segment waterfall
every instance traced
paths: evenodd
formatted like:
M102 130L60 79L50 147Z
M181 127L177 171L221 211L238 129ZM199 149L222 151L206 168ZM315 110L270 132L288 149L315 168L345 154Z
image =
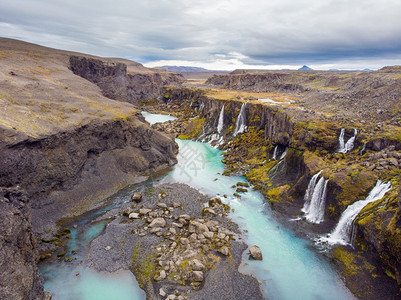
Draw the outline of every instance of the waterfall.
M223 105L219 116L217 130L220 135L223 129L224 121L224 105Z
M345 144L344 140L345 128L341 128L341 130L339 138L339 148L338 152L341 153L346 153L342 151L346 150L345 149Z
M241 109L236 121L235 126L234 134L232 135L236 136L240 133L242 133L247 129L246 122L246 112L245 107L246 109L246 103L243 103L241 107Z
M287 146L285 150L280 157L280 160L284 159L289 149Z
M346 210L342 214L338 223L334 230L329 234L327 238L322 238L321 241L327 241L330 245L339 244L346 245L351 243L352 233L352 226L355 219L362 209L368 204L383 198L386 193L392 188L391 183L384 183L380 180L378 180L375 187L372 189L366 199L360 200L348 206Z
M316 223L321 223L324 219L325 206L326 198L326 192L328 180L325 180L324 177L321 177L314 189L311 197L309 206L308 207L305 211L305 217L309 222Z
M278 145L276 145L274 149L273 156L272 155L272 160L277 160Z
M326 180L322 176L318 182L317 180L320 175L322 171L320 171L312 177L308 185L304 198L305 202L302 210L305 214L305 218L310 222L315 223L321 223L324 219L325 206L327 190L327 186L328 180Z
M349 139L345 145L345 151L347 152L351 151L354 147L354 144L357 133L357 129L354 129L354 135Z
M357 129L354 129L354 135L345 143L344 139L345 129L343 128L341 128L341 130L339 138L339 148L337 152L342 153L346 153L350 151L354 148L354 144L357 133Z
M303 207L301 211L305 213L310 210L309 209L312 197L316 184L316 182L318 178L322 171L320 171L312 177L308 185L304 198L305 202Z

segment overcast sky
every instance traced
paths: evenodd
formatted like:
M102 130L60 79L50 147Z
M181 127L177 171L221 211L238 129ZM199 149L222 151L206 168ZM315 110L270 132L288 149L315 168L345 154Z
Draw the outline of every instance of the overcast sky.
M123 57L143 63L147 66L182 65L231 70L238 68L298 68L305 64L316 69L362 69L367 68L376 69L386 65L401 65L401 0L212 0L63 0L0 0L0 36L19 39L51 47L110 57Z

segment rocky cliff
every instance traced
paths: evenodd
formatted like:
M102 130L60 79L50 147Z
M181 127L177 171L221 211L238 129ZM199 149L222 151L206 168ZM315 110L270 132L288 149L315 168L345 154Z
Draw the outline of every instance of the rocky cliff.
M7 39L0 39L0 163L1 210L0 254L2 263L0 271L4 279L1 286L0 293L2 299L46 299L36 265L37 251L34 234L44 240L51 238L57 229L56 222L65 217L83 213L104 199L118 188L141 180L152 172L168 167L175 163L176 146L173 139L152 129L132 104L113 100L104 96L110 86L110 96L131 101L134 94L126 92L126 86L119 79L130 77L126 73L127 67L122 63L113 64L81 54L65 52ZM84 69L89 66L92 78L99 86L71 72L71 57L80 57ZM11 191L21 191L16 197ZM135 84L131 83L130 88L135 89ZM145 89L148 97L152 93Z
M28 201L25 195L19 189L6 189L2 188L0 191L0 259L1 263L0 272L2 279L0 285L0 299L27 299L31 300L50 299L49 295L43 290L43 282L36 266L37 254L35 239L32 231Z
M100 60L102 59L91 58L72 55L69 60L71 69L73 73L82 77L99 86L104 96L116 100L129 102L136 105L138 100L151 99L155 99L159 97L162 86L174 84L179 85L185 80L181 75L169 72L153 71L149 69L142 71L146 68L131 70L129 69L126 64L116 59Z
M278 71L238 70L226 75L216 75L210 78L205 82L211 87L256 92L278 92L297 96L298 100L308 109L323 111L336 114L338 118L344 118L377 121L386 121L397 124L400 117L400 108L399 103L401 91L401 71L399 67L388 67L372 72L320 71Z

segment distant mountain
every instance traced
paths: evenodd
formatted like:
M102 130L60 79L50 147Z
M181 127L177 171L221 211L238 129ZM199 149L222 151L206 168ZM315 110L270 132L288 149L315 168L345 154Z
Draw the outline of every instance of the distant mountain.
M182 66L162 66L156 68L161 69L167 70L173 72L204 72L211 71L206 69L198 67Z
M313 69L305 65L304 66L298 69L299 70L313 70Z

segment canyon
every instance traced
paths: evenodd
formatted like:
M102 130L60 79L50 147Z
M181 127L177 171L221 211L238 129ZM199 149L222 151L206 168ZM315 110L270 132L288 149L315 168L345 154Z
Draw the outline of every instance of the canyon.
M1 283L0 296L5 299L49 299L38 270L36 256L45 259L61 247L63 227L59 220L76 217L101 205L103 200L124 187L144 181L147 177L176 164L178 150L174 138L203 141L224 151L225 176L245 176L251 187L238 186L231 197L241 200L250 188L260 193L283 227L291 229L299 236L312 241L316 252L320 252L336 266L353 295L361 299L396 299L400 297L401 273L400 189L401 143L401 67L388 67L372 72L274 71L238 70L228 74L210 76L205 82L193 84L180 75L162 70L146 68L137 63L120 59L103 58L57 50L8 39L1 39L0 54L0 195L2 229L0 233L3 282ZM341 243L329 242L347 209L358 204L364 204L354 214L345 240ZM141 114L141 110L174 115L177 119L150 125Z

